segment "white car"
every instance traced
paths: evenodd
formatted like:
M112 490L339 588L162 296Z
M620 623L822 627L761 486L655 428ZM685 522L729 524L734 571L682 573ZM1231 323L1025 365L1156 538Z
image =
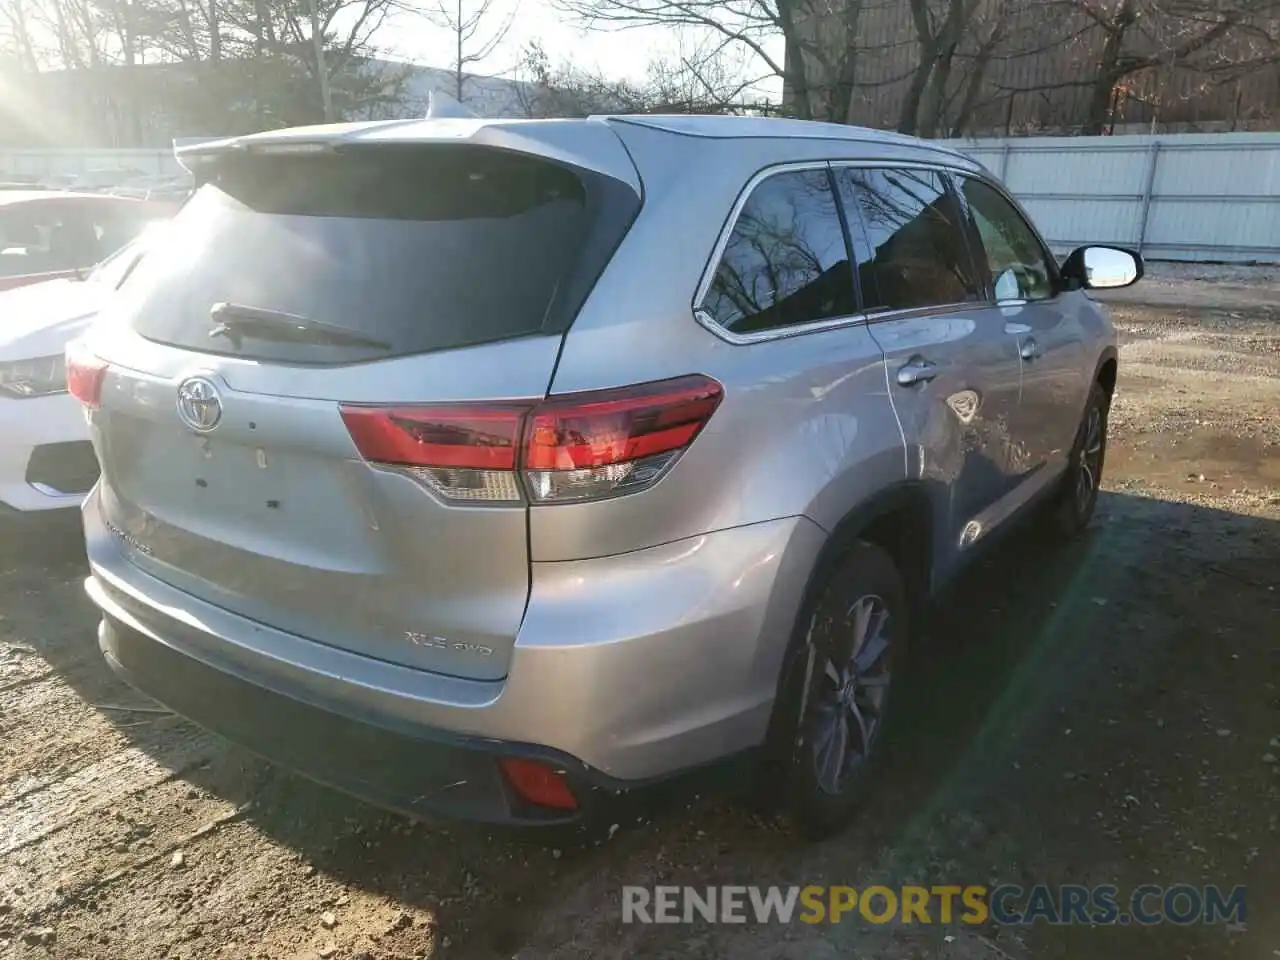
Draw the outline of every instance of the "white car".
M83 282L63 278L0 293L0 514L77 507L98 476L98 466L81 407L68 393L63 359L66 345L86 328L142 256L141 243L136 240L105 260Z

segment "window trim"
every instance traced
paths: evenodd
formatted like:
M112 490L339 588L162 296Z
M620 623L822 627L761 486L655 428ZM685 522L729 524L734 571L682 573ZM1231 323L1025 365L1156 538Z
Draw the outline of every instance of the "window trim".
M985 299L869 313L863 309L854 314L739 335L725 327L706 310L703 305L733 231L747 202L761 183L773 176L787 173L820 170L827 171L829 178L836 170L850 167L878 169L926 169L941 174L950 190L957 190L950 177L958 173L985 178L955 166L926 161L827 159L776 163L757 170L741 189L722 226L692 298L691 307L695 321L719 339L734 345L748 345L865 324L930 316L942 313L958 313L990 308L994 303L991 290L984 291ZM848 215L832 185L834 198L842 214L842 226ZM847 231L844 236L847 252L852 263L853 251L848 248L852 238ZM861 309L862 301L855 277L854 291ZM865 227L858 216L856 228L865 231ZM846 225L849 232L855 229L855 223L851 221ZM970 242L965 230L965 242Z

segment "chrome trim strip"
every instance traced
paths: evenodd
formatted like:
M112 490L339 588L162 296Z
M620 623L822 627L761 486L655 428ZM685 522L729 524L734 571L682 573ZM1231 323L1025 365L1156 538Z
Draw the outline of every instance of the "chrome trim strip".
M706 311L700 307L695 309L694 316L698 323L718 337L733 345L741 345L764 342L861 324L868 320L867 316L861 314L835 318L829 318L811 323L758 331L747 334L738 334L730 331L709 315Z
M982 175L976 171L966 169L959 165L953 165L940 162L917 160L913 161L897 160L853 159L829 159L828 164L833 168L851 167L860 168L887 169L927 169L976 176Z
M47 484L40 482L30 482L29 486L48 498L61 501L82 501L88 492L67 492L59 490Z
M883 322L956 314L988 309L994 305L991 301L967 301L957 303L860 314L837 318L830 318L815 322L744 334L737 334L725 328L701 308L695 309L694 316L698 323L720 339L735 345L745 345L782 339L862 324L872 325Z
M979 301L967 301L952 303L874 312L865 315L866 322L871 325L883 322L961 314L973 311L990 309L992 305L991 301L981 300Z

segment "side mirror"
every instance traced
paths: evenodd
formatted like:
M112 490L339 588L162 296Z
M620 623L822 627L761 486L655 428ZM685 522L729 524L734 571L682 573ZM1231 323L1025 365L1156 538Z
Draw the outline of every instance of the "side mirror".
M1078 248L1069 255L1062 265L1061 274L1072 289L1116 289L1132 285L1142 278L1145 272L1144 261L1139 253L1119 247L1091 245Z

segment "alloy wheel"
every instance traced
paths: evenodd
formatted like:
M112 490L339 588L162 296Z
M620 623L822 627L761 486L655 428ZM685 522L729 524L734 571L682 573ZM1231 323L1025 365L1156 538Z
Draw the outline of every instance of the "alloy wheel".
M812 703L810 734L815 776L819 786L827 793L839 794L855 770L867 762L882 727L891 675L892 624L888 608L881 597L869 595L858 599L848 608L847 627L852 635L848 658L826 655Z
M1096 405L1090 408L1085 428L1075 492L1077 510L1082 514L1088 509L1091 498L1096 494L1100 480L1103 454L1103 421L1101 409Z

